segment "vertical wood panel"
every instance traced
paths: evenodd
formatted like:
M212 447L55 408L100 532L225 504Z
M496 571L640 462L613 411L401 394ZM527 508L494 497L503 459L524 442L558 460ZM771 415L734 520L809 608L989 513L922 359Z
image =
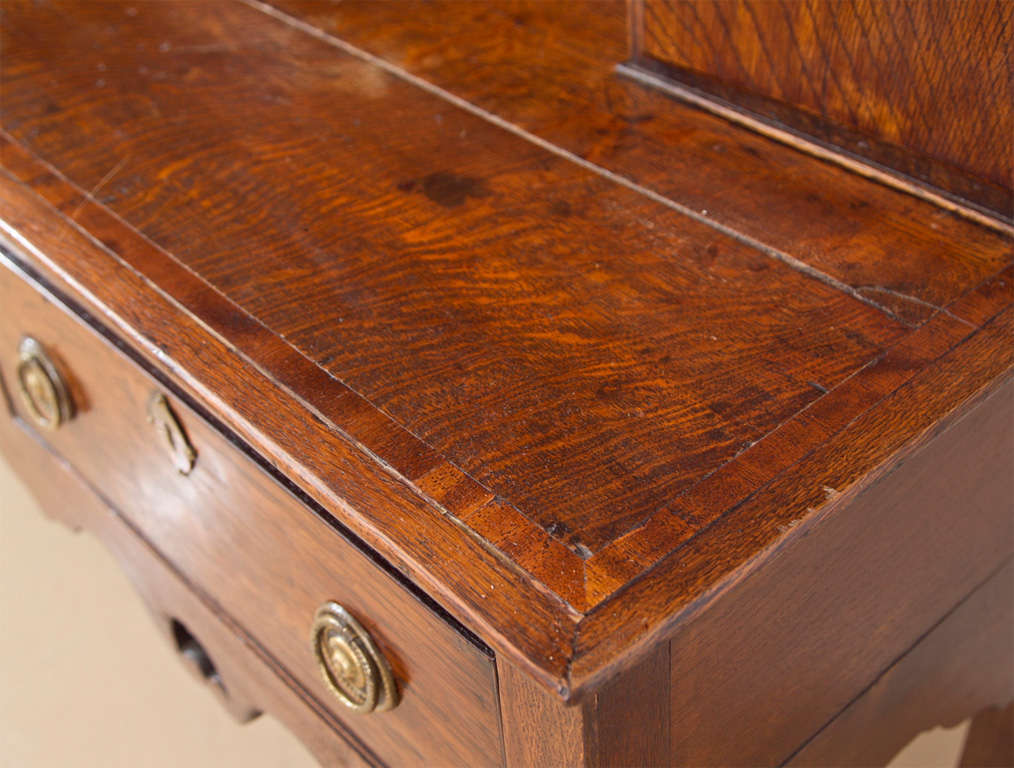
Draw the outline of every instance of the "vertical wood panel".
M1000 705L1014 697L1014 566L1010 562L979 588L874 683L863 696L852 703L789 761L792 766L864 766L885 764L917 733L937 726L952 727L976 711ZM989 709L979 724L985 731L990 720ZM989 765L972 756L972 765Z
M594 741L596 758L588 762L605 768L613 766L635 765L644 768L671 765L670 733L672 726L670 705L671 665L669 643L664 643L648 656L595 694Z
M981 768L985 766L994 766L998 768L1014 765L1014 704L1009 704L1004 709L994 708L980 713L973 721L967 737L960 765L964 768Z
M680 725L673 733L673 758L687 765L778 765L846 706L962 599L1014 553L1010 500L1014 497L1014 481L1009 470L1014 428L1014 379L1008 379L920 450L897 462L893 470L820 520L805 522L796 545L773 554L769 562L728 590L716 603L678 632L672 640L672 716Z
M581 706L565 706L561 700L508 661L498 657L498 671L505 758L506 765L512 768L524 768L528 766L555 766L561 768L575 767L585 765L584 728L584 714Z
M645 0L639 55L646 62L662 63L671 77L715 94L761 115L940 187L1009 216L1014 155L1014 114L1010 75L1014 4L1000 0L856 0L852 2L820 2L816 0Z
M501 660L498 666L506 761L507 766L582 766L602 768L625 766L652 767L670 765L670 671L669 644L663 643L633 665L572 706L568 706L508 663Z

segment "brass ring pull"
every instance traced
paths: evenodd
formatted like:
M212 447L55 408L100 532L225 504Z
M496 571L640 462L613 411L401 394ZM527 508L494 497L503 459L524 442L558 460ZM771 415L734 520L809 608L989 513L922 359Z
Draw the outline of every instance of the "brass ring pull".
M36 426L48 430L54 430L72 418L74 414L73 404L67 385L40 343L31 337L24 337L19 345L17 373L18 386L21 398L31 419Z
M358 713L389 710L397 704L397 691L389 665L364 628L340 605L334 602L327 602L316 613L312 631L312 645L325 684L345 706Z
M157 391L148 402L148 419L154 426L163 447L179 473L187 476L193 468L197 454L164 395Z

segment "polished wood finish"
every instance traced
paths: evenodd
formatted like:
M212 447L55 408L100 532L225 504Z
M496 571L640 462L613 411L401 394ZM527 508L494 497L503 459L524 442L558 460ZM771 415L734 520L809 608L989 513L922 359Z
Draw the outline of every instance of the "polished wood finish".
M672 635L672 700L673 721L683 725L673 736L672 755L689 764L781 764L805 738L834 715L1014 551L1011 506L1014 480L1009 471L1014 434L1014 378L935 431L933 440L909 449L885 470L842 495L830 481L815 490L831 500L823 512L793 524L790 539L772 548L764 558L723 584ZM690 551L671 575L678 582L716 567ZM812 457L831 471L845 455L829 451ZM1003 631L992 642L1011 648ZM754 703L758 691L763 691L763 708ZM635 620L629 613L615 619ZM1001 334L1010 339L1010 325ZM972 624L965 631L981 631Z
M964 600L911 649L880 675L874 683L813 737L787 763L794 766L859 766L884 765L917 734L932 727L955 727L973 712L983 712L973 723L967 738L964 765L1010 765L1012 761L990 763L975 753L977 738L1003 737L1004 703L1014 700L1014 566L1009 562ZM888 720L896 725L890 730L880 726Z
M235 53L235 65L248 76L233 79L223 109L235 122L195 110L179 123L145 115L131 122L131 134L94 136L87 156L66 151L83 139L65 119L38 134L58 137L59 146L38 148L85 190L95 186L122 155L137 166L119 171L135 183L105 186L111 207L238 304L526 519L536 535L565 543L580 577L580 562L634 528L759 438L870 360L905 329L881 313L738 243L560 159L311 38L287 42L284 74L275 85L291 109L248 97L262 89L267 40L281 46L284 28L240 4L220 4L194 12L160 5L129 19L131 46L116 47L125 34L104 27L113 9L91 4L74 36L94 26L97 61L108 68L103 94L85 108L105 122L121 109L127 92L170 111L179 91L170 82L136 75L138 65L154 72L167 54L157 50L168 29L179 29L175 48L210 46L223 31L256 25L263 45ZM43 13L9 22L8 127L20 135L35 124L35 116L20 117L29 82L18 77L19 44L48 30ZM278 141L305 133L305 105L326 102L320 56L332 58L349 88L322 121L337 133L289 147ZM216 148L252 139L251 130L270 148L243 166L248 180L233 179L231 162L218 173L199 145L213 135ZM400 123L399 112L416 115L417 130L400 136L404 155L379 155L376 144ZM225 223L247 193L247 183L257 192L258 220L230 230ZM81 62L46 96L60 103L81 89L88 65ZM315 181L272 194L271 180L295 163ZM283 209L314 210L326 201L330 213L293 230ZM208 180L199 197L178 194L198 167ZM227 63L214 55L201 57L206 76ZM518 219L508 239L500 225L505 210ZM571 605L581 611L599 601L582 596ZM378 158L381 164L365 172L363 158ZM781 354L779 370L762 363ZM432 470L429 461L409 476ZM41 103L33 86L31 109ZM354 114L360 126L342 125Z
M1014 378L938 428L932 439L907 451L888 472L867 482L857 493L833 496L832 509L799 524L795 544L779 547L737 577L675 628L671 640L645 659L576 707L546 711L547 699L519 685L500 667L502 707L510 698L513 718L521 722L512 745L518 764L554 764L564 743L573 764L716 765L873 765L886 763L917 732L940 724L953 725L979 709L1014 698L1014 638L1010 612L1014 602L1014 529L1011 514L1014 478L1008 470L1014 437ZM576 717L583 735L545 745L534 722L559 720L573 730ZM630 728L640 722L658 724L659 728Z
M1004 707L996 707L982 712L973 719L967 738L960 765L964 768L970 768L974 766L996 768L1014 765L1014 702Z
M635 35L634 60L777 123L893 168L987 207L1006 217L1014 217L1014 97L1010 75L1014 45L1014 6L1004 0L861 0L854 2L739 0L637 0Z
M6 460L37 499L43 511L56 521L98 537L115 557L142 596L160 628L168 633L168 617L176 618L191 628L208 650L222 676L227 692L223 703L232 710L238 701L246 709L252 708L273 715L302 740L324 766L377 766L381 762L333 717L285 684L286 673L236 624L223 625L220 608L205 596L198 597L182 575L161 557L147 541L99 497L65 461L53 453L15 417L12 400L0 376L0 404L5 418L0 419L0 435ZM167 662L175 651L171 645L164 652ZM4 361L0 363L0 375L8 372Z
M813 487L814 464L795 464L974 330L960 298L916 331L842 290L533 145L246 5L162 5L133 17L110 5L89 5L74 31L47 14L8 11L5 127L70 176L69 182L11 140L4 151L7 170L96 233L115 254L183 303L167 311L191 313L277 385L300 396L296 406L324 416L335 430L288 441L286 460L315 492L329 474L305 445L360 449L367 465L377 457L395 484L413 486L406 503L431 507L422 530L444 525L449 561L468 565L467 572L422 554L409 535L393 557L449 596L465 622L485 627L541 676L568 692L616 660L620 649L662 630L676 606L692 604L696 591L670 591L647 620L614 633L594 628L596 606L656 588L668 557L692 540L697 551L759 552L819 499L801 498L755 528L737 526L744 550L732 550L717 521L773 478ZM344 140L262 152L244 167L254 187L232 175L231 162L213 163L196 142L215 135L214 147L238 146L259 130L266 147L278 146L285 129L301 136L303 109L326 110L318 124L341 125L338 104L313 94L325 86L320 61L340 63L357 83L380 82L384 87L346 93L340 111L361 121L346 126ZM184 71L153 68L194 57L206 77L227 66L251 73L270 67L281 100L301 107L281 110L264 95L262 77L231 77L225 93L233 123L218 113L172 107L198 86L176 87ZM394 123L390 110L411 109L421 130L401 138L405 166L377 165L365 187L347 187L343 170L376 155L366 145ZM388 514L371 520L370 488L391 483L377 477L356 487L334 474L323 486L356 511L348 524L385 550L393 533ZM834 487L846 488L919 432L915 421L881 441L873 415L852 425L839 442L875 440ZM41 30L68 35L62 46L107 67L102 88L81 79L88 66L54 67L42 83L30 62ZM152 310L128 325L175 352L184 370L222 380L221 364L204 374ZM255 227L241 199L298 166L320 180L260 199ZM287 439L295 418L282 431L267 426L268 414L234 398L255 444ZM104 279L76 267L74 279L111 298L130 275L113 275L108 252ZM964 234L993 253L993 270L1009 259L1009 242L963 222ZM303 195L299 208L313 211L329 197L329 214L294 230L284 225L294 197ZM227 31L258 35L259 45L232 52L207 47ZM453 162L456 176L485 180L459 201L438 167ZM57 105L92 93L71 122L60 108L37 114L39 88ZM573 622L591 610L576 662L565 680ZM509 569L489 582L475 572L477 536L492 556L488 567ZM990 380L950 370L972 390L941 402L941 416ZM172 174L201 174L208 196L200 204ZM505 242L498 222L516 219L532 222ZM532 581L531 598L513 599L516 585L518 572ZM374 247L390 255L373 279L368 255ZM547 216L548 189L572 214ZM158 109L120 113L142 94ZM568 245L554 260L536 255L554 241ZM536 614L518 630L514 618L518 604ZM100 181L123 160L121 184ZM453 246L451 232L472 232L467 246ZM93 25L97 36L81 47L79 34ZM914 238L901 253L920 253L922 241ZM477 271L470 282L454 277L466 268ZM935 230L934 240L967 255ZM466 147L474 170L458 167ZM117 47L128 31L139 43ZM536 296L549 313L529 310Z
M608 768L612 766L638 766L645 768L679 764L671 749L671 731L681 725L670 716L668 690L680 681L670 680L669 646L663 645L622 675L607 682L575 706L566 706L509 662L498 662L501 704L504 715L504 741L506 764L510 766L587 766L591 768Z
M1011 242L1002 224L902 193L749 132L620 76L613 67L625 56L625 9L617 3L400 4L214 0L208 3L3 5L0 213L7 302L19 308L0 324L12 351L26 319L41 327L82 409L49 443L165 558L226 625L243 628L291 691L380 762L636 764L782 762L870 686L1014 552L1008 521L1014 283ZM345 719L315 671L307 626L319 604L334 598L351 609L390 658L405 700L388 714ZM143 415L154 387L165 391L198 460L186 478L158 445Z
M0 173L0 191L6 216L0 224L40 270L83 306L110 323L117 338L129 339L146 365L213 410L215 416L277 467L334 523L340 521L368 547L383 551L397 570L407 574L459 618L523 662L537 657L541 662L528 665L545 682L557 682L563 675L576 618L559 600L524 579L519 571L473 538L441 512L440 501L471 505L466 480L450 466L442 484L430 483L436 504L401 482L396 468L415 455L403 449L396 455L385 449L386 466L379 466L370 447L398 449L400 433L385 430L386 419L376 411L349 409L349 400L333 396L335 381L273 335L257 334L254 322L240 325L246 340L242 351L224 338L243 318L223 310L197 319L164 293L167 289L200 305L217 306L214 292L103 210L81 199L65 182L5 148L8 162L34 177L54 203L62 198L71 208L81 205L75 216L132 257L146 260L147 275L160 275L161 289L64 218L47 202ZM343 428L355 428L361 442L351 445ZM457 484L448 484L446 476L459 478ZM267 374L269 365L280 378Z
M809 551L810 529L800 524L838 517L837 525L850 529L849 515L843 513L878 476L894 477L894 465L919 443L902 435L935 436L956 401L969 403L989 384L1011 379L1014 351L1009 343L1014 315L1009 303L1014 282L1009 275L975 293L967 302L968 309L992 317L979 332L950 334L935 322L853 378L848 384L771 435L754 460L747 453L743 462L715 475L701 493L701 510L714 509L759 471L769 473L770 480L742 503L735 503L701 536L670 557L659 559L651 574L667 585L665 591L642 579L627 586L623 598L607 612L592 612L583 624L572 675L580 675L583 663L594 667L597 650L644 633L638 625L646 614L667 614L673 618L657 630L660 637L718 596L756 566L777 563L763 555L792 550ZM995 501L984 514L1006 532L1009 508L1004 504L1008 472L984 475L985 484L976 489L970 477L975 467L959 462L951 467L959 482ZM843 557L846 568L862 569L864 546L876 551L899 543L883 540L878 526L859 526L844 550L838 541L828 544ZM959 498L954 508L942 511L954 518L972 553L977 536L987 538L987 550L999 556L1014 547L1010 534L997 536L989 531L990 522L966 527ZM1009 462L1010 442L1003 439L1002 420L988 417L982 418L997 430L991 450L998 468ZM876 408L851 416L848 403L872 389L884 393ZM655 553L650 533L629 543L625 555L642 557ZM802 436L838 424L838 430L823 444L809 451ZM906 541L902 532L902 547L911 546L913 562L926 562L918 552L920 541ZM914 524L925 519L925 510L909 508ZM928 589L923 595L931 604L940 600L940 595ZM1006 409L1003 398L995 398L989 408ZM872 589L864 598L876 602L880 593ZM964 561L957 557L953 566L962 574ZM849 574L840 587L851 594ZM917 581L912 587L920 593L926 585ZM951 606L938 601L940 614ZM752 560L747 550L761 555ZM958 543L945 536L941 542Z
M626 3L621 0L507 0L490 4L453 0L406 0L396 3L351 0L329 4L314 0L273 0L269 7L299 29L331 36L336 45L380 60L401 76L417 78L597 169L662 199L664 203L750 242L797 268L815 269L814 277L838 283L913 325L920 323L1011 261L1010 241L934 205L870 182L824 161L758 135L617 72L616 64L628 58Z
M51 349L74 386L79 407L76 419L46 437L48 442L149 541L237 623L246 627L258 644L295 678L296 684L389 765L430 761L489 766L501 762L494 664L482 649L453 629L271 479L178 398L171 396L171 406L198 454L192 470L184 476L158 443L161 436L147 420L147 406L154 392L164 391L162 383L149 377L117 351L7 269L0 273L0 302L11 314L0 326L0 349L16 349L19 332L28 329L40 339L53 339ZM365 626L392 666L402 698L391 712L357 717L342 706L322 681L310 637L316 609L328 600L338 601Z
M501 663L497 665L503 715L505 764L509 766L551 765L569 768L585 765L588 756L585 749L583 710L580 706L565 707L551 692L533 682L530 677L509 663ZM553 738L543 738L542 733L553 733Z

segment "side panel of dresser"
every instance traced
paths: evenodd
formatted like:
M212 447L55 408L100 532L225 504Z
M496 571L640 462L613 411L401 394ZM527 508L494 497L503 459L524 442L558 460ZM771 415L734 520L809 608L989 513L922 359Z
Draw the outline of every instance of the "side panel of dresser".
M1014 379L1009 375L898 455L860 487L849 491L803 522L788 541L728 587L726 593L676 630L671 642L672 674L673 756L685 764L779 764L862 693L888 667L1014 554ZM967 632L988 631L988 626L969 625ZM883 722L884 729L899 728L899 723Z
M84 530L98 537L112 553L143 598L161 628L169 635L169 619L180 621L196 637L214 663L227 693L219 694L229 711L258 711L276 717L300 739L324 765L365 766L375 764L367 752L365 756L353 749L345 739L355 738L336 729L337 723L284 683L269 659L259 654L254 644L237 628L222 624L213 606L190 590L178 573L113 510L108 507L66 462L48 450L14 415L7 390L0 392L0 450L50 518L76 530Z
M498 660L506 762L510 768L532 766L615 768L621 766L637 766L645 768L675 764L670 748L672 721L669 706L670 668L669 647L664 643L637 663L585 695L575 705L567 706L503 658Z
M378 563L349 544L336 530L303 506L177 396L58 304L30 286L13 262L0 271L0 302L10 310L0 328L1 357L10 371L21 336L29 332L44 343L68 381L78 412L74 420L46 436L46 442L197 587L205 591L230 621L244 628L287 673L292 684L389 764L431 763L489 765L502 762L494 664L491 656L399 584ZM347 712L324 685L311 648L310 629L316 607L331 599L343 604L366 627L392 666L402 698L395 710L362 716ZM151 395L164 390L198 456L192 473L180 476L146 416Z
M972 712L986 713L985 722L1014 697L1014 561L1006 565L950 613L912 649L790 759L790 766L865 766L886 764L915 734L932 727L955 727ZM965 766L1014 764L1014 753L1006 757L1004 762L977 762L966 746ZM897 727L887 730L880 725L893 719ZM977 717L980 730L984 723ZM1003 727L1002 720L994 725Z
M802 523L804 531L726 587L723 595L676 626L670 639L569 708L555 700L502 659L498 661L507 765L778 765L794 756L805 763L827 761L843 743L868 746L841 757L850 764L871 764L871 759L887 759L921 730L957 721L1014 696L1014 638L1007 620L1014 595L1010 566L1014 551L1014 475L1010 471L1014 441L1014 379L1008 377L895 458L873 481ZM916 695L933 703L915 709L905 704L913 694L912 669L930 669ZM975 671L954 684L975 655L989 669Z

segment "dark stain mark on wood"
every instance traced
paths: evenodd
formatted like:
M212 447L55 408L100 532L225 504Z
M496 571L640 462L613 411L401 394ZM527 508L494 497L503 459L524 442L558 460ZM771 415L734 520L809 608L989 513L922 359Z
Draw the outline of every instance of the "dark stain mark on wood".
M437 172L427 176L421 180L421 184L417 185L415 181L406 182L398 185L402 191L413 191L418 187L427 198L443 207L452 208L463 205L468 198L482 198L488 196L489 192L484 181L476 178L448 172Z
M572 215L572 208L569 202L565 200L556 200L551 203L550 208L551 213L555 216L566 218Z

